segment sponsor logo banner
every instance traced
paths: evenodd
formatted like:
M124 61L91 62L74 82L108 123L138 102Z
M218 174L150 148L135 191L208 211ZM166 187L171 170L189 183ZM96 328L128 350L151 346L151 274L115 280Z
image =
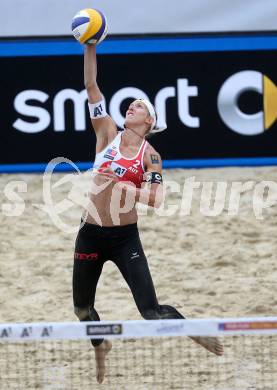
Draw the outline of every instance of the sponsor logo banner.
M182 332L184 329L184 324L167 325L166 324L159 326L157 329L157 333L164 334L172 333L173 334L178 333L182 333Z
M100 324L98 325L87 325L86 330L87 330L87 334L88 336L103 335L117 335L122 334L122 325L120 324Z
M108 111L119 127L123 126L126 109L132 100L139 97L149 99L153 102L158 113L158 125L162 126L167 122L168 129L152 138L150 142L156 148L165 160L253 157L276 157L277 131L277 56L274 50L249 51L172 53L104 55L98 57L99 75L98 82L103 93ZM1 59L0 69L1 97L1 108L5 114L1 116L0 164L23 163L46 163L54 157L63 156L73 161L94 161L95 139L92 130L87 105L87 94L83 85L83 59L81 55L71 56L25 57L6 57ZM108 149L106 155L112 162L116 156L114 149ZM15 78L19 68L22 77ZM116 77L109 77L112 68Z
M233 331L252 330L258 330L277 329L277 322L275 321L270 321L260 322L256 321L258 322L238 322L222 323L218 325L219 330L226 331Z

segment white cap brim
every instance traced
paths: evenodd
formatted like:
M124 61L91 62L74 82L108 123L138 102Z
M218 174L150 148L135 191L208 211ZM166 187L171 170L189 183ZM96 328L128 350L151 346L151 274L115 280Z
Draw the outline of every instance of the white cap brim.
M162 127L156 127L157 119L155 109L151 102L149 100L145 99L137 99L143 102L146 106L148 110L150 115L153 119L153 122L150 129L149 134L153 134L164 131L167 127L166 125Z

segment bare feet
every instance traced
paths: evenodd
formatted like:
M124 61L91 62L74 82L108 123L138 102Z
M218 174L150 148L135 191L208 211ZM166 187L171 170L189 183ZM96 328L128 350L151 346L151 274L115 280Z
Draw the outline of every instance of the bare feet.
M105 364L106 355L108 354L112 347L112 343L108 340L104 340L100 345L94 348L95 350L96 370L96 374L98 383L103 383L105 376L106 369Z
M223 346L220 342L218 338L214 337L190 337L191 339L202 346L209 351L219 356L222 356L224 352L224 350Z

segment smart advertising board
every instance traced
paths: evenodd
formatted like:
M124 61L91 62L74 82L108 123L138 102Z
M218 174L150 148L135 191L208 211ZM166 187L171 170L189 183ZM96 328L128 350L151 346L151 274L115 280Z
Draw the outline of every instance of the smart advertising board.
M99 72L98 81L105 97L108 110L120 128L123 124L125 111L132 98L147 97L156 105L160 124L167 123L168 129L150 140L166 161L191 161L190 166L197 166L197 161L204 160L203 165L213 165L211 161L220 159L228 166L227 159L262 158L275 159L277 135L277 70L277 35L266 36L224 37L170 37L142 39L109 39L99 46L98 64ZM9 41L0 43L1 63L0 67L1 99L1 164L23 164L46 163L54 157L62 156L77 162L92 162L94 157L95 138L90 124L83 81L83 59L81 46L69 40L41 41L38 46L33 41L13 43Z

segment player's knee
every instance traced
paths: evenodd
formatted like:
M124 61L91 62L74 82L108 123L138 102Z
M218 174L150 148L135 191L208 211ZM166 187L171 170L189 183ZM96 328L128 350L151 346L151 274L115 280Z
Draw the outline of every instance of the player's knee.
M74 306L74 312L76 316L77 316L80 321L90 320L89 319L89 307L82 308L80 307Z
M142 310L140 312L143 318L147 320L168 319L182 319L186 318L173 307L168 305L160 305L154 309L150 309Z
M159 315L161 319L184 319L185 317L172 306L166 305L160 305L159 310Z
M97 312L94 307L82 307L74 306L74 312L80 321L100 321L100 318Z
M141 310L140 312L143 318L147 320L151 320L160 319L159 314L157 309L147 309L145 310Z

